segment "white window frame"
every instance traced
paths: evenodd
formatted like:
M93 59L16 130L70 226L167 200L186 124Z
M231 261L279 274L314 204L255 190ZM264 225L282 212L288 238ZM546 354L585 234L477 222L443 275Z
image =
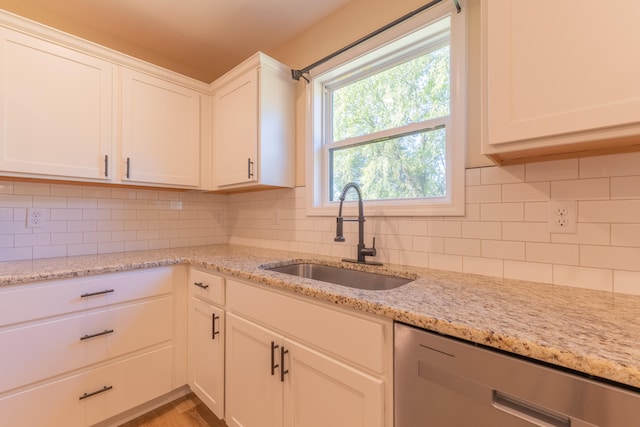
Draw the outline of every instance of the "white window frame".
M356 70L364 64L376 66L376 61L387 63L401 56L411 56L411 49L415 48L426 27L448 17L450 21L450 114L445 121L447 136L446 158L447 170L447 181L446 196L439 198L380 200L365 200L366 216L464 216L466 131L466 21L464 11L458 14L452 1L445 1L365 42L313 69L310 73L310 80L306 90L307 105L306 196L306 213L312 216L336 216L339 201L329 201L329 180L328 151L324 144L326 131L331 128L326 123L330 118L325 118L325 84L333 82L351 69ZM347 215L355 214L355 206L344 206Z

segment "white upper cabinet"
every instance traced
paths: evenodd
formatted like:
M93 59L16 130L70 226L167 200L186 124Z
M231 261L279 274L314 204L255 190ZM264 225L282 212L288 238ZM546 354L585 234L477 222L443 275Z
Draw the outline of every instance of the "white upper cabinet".
M154 76L128 69L122 69L122 133L123 181L163 185L198 187L200 180L200 94L196 91Z
M113 105L112 92L115 66L109 62L67 47L0 26L0 173L12 176L56 176L72 180L109 181L113 178Z
M289 68L261 53L257 53L212 84L214 93L213 112L213 129L214 185L220 190L246 189L263 186L286 187L294 187L295 171L294 123L295 116L294 105L294 83L291 77Z
M640 14L640 2L629 0L614 2L587 0L579 2L496 0L482 1L483 116L482 121L483 153L498 162L506 163L557 155L621 150L640 143L640 91L637 18Z

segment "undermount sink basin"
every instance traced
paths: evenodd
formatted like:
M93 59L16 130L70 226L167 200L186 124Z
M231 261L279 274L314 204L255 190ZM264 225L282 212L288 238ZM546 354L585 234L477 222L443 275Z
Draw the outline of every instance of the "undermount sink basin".
M359 289L370 290L388 290L396 288L415 280L407 278L344 268L312 263L299 263L275 267L265 268L268 270L300 277L307 278Z

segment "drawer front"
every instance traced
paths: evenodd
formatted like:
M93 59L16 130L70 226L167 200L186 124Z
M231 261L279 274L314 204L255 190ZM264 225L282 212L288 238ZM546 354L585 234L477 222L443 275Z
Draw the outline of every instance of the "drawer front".
M61 374L153 345L168 341L172 338L173 314L173 297L165 297L155 300L119 306L106 310L62 318L57 320L7 330L0 333L0 393L21 386L56 375Z
M227 280L227 311L244 315L267 326L275 329L285 335L325 351L380 374L385 373L385 333L389 334L390 327L385 327L383 321L377 322L329 308L321 305L231 280ZM392 338L387 336L387 341Z
M72 376L18 393L0 398L0 410L3 425L18 427L44 426L51 427L86 427L113 416L168 392L173 388L172 379L172 347L167 347L113 364Z
M207 300L219 305L224 305L225 301L224 294L224 278L219 276L195 269L191 269L190 272L189 284L190 292L199 298Z
M173 292L173 267L164 267L147 270L141 270L119 273L112 273L88 277L40 282L4 287L0 288L0 327L6 325L99 307L142 298L169 293Z

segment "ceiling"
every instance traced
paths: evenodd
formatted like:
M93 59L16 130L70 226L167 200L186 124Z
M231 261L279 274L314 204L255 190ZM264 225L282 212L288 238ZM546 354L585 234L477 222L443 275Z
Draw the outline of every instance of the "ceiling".
M207 82L212 81L259 50L268 53L343 6L351 0L55 0L19 0L23 9L26 3L39 11L35 16L50 16L56 27L96 42Z

